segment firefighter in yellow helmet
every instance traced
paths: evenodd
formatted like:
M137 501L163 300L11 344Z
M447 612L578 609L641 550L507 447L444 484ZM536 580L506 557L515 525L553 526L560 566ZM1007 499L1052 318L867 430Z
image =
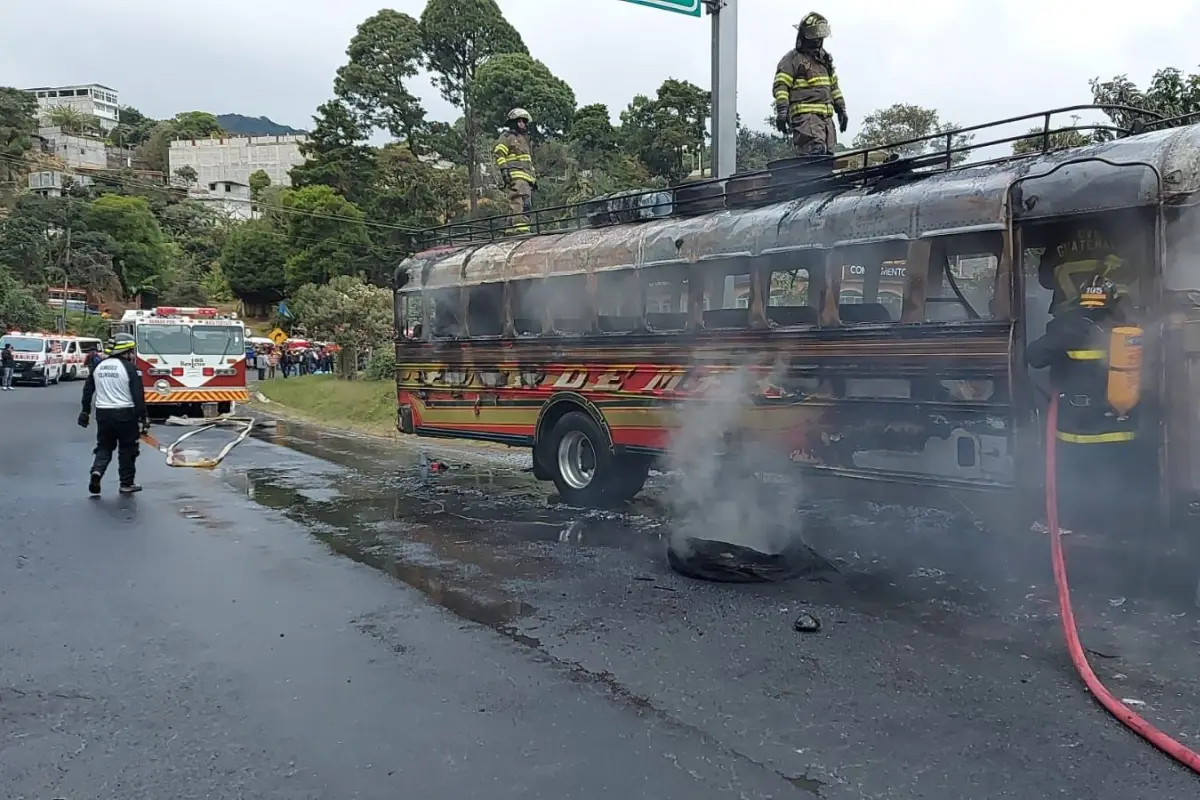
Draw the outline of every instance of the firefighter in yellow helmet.
M1111 501L1119 497L1127 507L1130 502L1131 465L1137 454L1131 446L1137 436L1136 410L1139 398L1140 370L1129 376L1131 394L1114 390L1114 355L1126 356L1131 347L1137 352L1135 363L1140 361L1141 330L1123 322L1116 285L1102 274L1095 274L1079 291L1078 299L1063 307L1048 323L1044 335L1027 345L1026 362L1035 369L1048 368L1058 407L1058 425L1056 433L1057 477L1060 517L1065 527L1101 528L1115 514Z
M494 147L495 162L501 177L502 187L506 191L509 207L509 216L505 234L510 236L530 233L530 215L532 208L532 196L537 186L536 175L532 161L529 129L532 124L532 118L529 112L521 108L514 108L507 116L507 129L500 137Z
M794 49L788 51L779 62L773 83L773 92L776 114L776 125L782 133L790 135L799 155L820 155L833 153L836 144L838 131L846 132L849 120L832 58L824 47L824 40L831 35L829 21L815 11L805 16L797 27L797 37ZM833 127L836 114L838 128Z

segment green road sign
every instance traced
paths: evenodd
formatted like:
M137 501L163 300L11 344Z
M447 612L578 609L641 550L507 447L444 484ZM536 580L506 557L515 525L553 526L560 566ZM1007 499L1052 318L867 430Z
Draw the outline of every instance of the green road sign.
M659 9L696 17L701 17L704 0L626 0L624 1Z

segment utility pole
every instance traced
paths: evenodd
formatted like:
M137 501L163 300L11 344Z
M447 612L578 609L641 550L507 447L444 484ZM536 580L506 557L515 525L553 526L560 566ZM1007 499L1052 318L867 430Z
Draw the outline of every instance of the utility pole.
M712 19L712 75L711 84L712 106L712 122L711 173L713 178L728 178L736 172L737 121L737 14L738 0L704 0L705 6Z

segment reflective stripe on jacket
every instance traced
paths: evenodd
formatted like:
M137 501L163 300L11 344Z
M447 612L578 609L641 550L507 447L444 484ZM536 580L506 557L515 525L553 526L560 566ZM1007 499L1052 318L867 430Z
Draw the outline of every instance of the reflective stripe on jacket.
M824 50L814 52L792 49L779 62L773 84L773 95L777 114L786 110L791 117L806 114L814 114L826 117L845 112L845 103L832 62Z
M496 165L502 172L508 171L513 181L521 180L536 184L536 175L532 161L530 140L528 135L509 130L502 134L493 149Z

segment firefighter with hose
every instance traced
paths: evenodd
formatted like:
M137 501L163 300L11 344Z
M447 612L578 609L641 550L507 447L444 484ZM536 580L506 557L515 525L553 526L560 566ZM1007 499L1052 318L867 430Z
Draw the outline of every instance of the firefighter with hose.
M126 333L117 333L106 348L106 357L90 373L83 388L82 409L77 421L80 427L88 427L94 402L96 418L97 436L88 488L90 494L97 495L101 492L101 481L116 450L118 461L119 493L128 495L142 490L135 480L140 435L150 430L141 376L131 359L136 345L134 338Z
M1045 334L1027 346L1026 362L1035 369L1048 368L1058 407L1056 439L1058 501L1063 527L1107 527L1118 502L1129 502L1133 477L1129 468L1135 460L1132 450L1138 427L1134 411L1140 399L1142 329L1123 322L1116 285L1102 274L1097 274L1081 287L1077 301L1060 310L1047 324Z

